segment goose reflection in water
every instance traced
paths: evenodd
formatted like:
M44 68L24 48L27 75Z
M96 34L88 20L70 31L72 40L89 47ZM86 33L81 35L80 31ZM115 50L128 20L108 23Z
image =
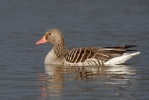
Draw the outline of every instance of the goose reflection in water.
M69 67L65 66L49 65L45 65L45 74L41 75L40 73L39 78L39 80L43 80L39 82L43 83L40 87L40 91L41 93L43 98L47 98L48 97L50 98L55 97L53 98L58 97L63 98L62 95L72 94L76 93L87 92L92 92L95 90L99 90L109 89L111 90L116 88L118 89L117 85L113 85L116 84L117 84L124 88L129 88L129 86L136 88L136 81L134 77L138 77L135 75L137 71L131 67L124 65L106 66L90 66L92 67L86 66L80 66L82 67L74 66Z

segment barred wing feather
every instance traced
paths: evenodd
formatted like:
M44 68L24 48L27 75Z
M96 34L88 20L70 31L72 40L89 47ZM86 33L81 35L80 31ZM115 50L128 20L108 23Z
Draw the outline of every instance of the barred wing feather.
M116 47L107 47L103 48L99 47L88 47L76 48L67 50L64 56L64 57L68 63L69 62L74 63L83 62L88 59L93 58L97 59L98 60L106 62L107 61L110 59L114 58L115 57L121 56L122 54L126 52L127 48L124 47L126 46L120 46Z

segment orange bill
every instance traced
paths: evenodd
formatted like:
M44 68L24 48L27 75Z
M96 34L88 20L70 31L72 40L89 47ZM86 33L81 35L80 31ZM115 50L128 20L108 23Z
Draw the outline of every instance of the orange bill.
M36 42L36 44L40 44L47 43L47 39L46 41L45 36L43 36L40 40Z

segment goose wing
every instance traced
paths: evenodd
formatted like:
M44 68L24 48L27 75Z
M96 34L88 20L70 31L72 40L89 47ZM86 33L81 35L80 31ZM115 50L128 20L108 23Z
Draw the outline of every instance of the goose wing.
M64 57L66 60L67 61L73 63L83 62L88 59L93 58L97 59L101 61L108 61L108 60L113 58L116 57L123 55L123 53L127 52L125 51L130 51L128 50L127 49L131 47L135 47L135 45L121 45L123 46L109 47L102 47L104 48L100 47L82 47L80 48L68 49L65 54Z

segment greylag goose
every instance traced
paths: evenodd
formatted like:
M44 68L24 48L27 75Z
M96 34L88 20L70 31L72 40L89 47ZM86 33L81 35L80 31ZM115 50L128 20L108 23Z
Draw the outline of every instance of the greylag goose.
M136 55L139 55L140 53L141 52L126 53L126 51L131 51L127 49L131 47L136 47L136 45L124 45L112 47L83 47L70 49L66 49L65 45L65 41L63 36L60 30L55 28L46 32L44 36L37 42L35 43L38 44L47 43L51 43L54 45L52 49L47 55L45 58L45 64L65 65L68 66L97 66L111 65L122 64L126 62L129 59Z

